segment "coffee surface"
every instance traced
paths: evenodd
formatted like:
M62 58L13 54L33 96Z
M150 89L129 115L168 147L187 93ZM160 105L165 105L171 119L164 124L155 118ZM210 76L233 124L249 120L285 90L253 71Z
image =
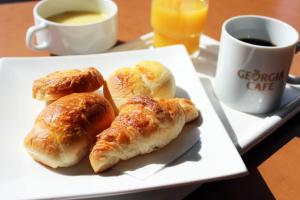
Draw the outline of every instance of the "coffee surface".
M253 38L241 38L238 40L251 44L261 46L272 47L277 46L272 43L272 42L265 40L264 40Z

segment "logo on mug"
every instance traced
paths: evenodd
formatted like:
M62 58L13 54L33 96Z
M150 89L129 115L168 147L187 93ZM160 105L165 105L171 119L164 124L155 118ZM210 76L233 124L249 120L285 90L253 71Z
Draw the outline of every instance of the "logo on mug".
M266 91L272 91L274 88L274 83L277 81L283 81L284 75L284 71L272 73L268 73L260 72L260 70L256 69L252 70L254 71L249 71L241 69L239 70L238 70L237 74L240 79L245 80L247 81L246 86L249 90Z

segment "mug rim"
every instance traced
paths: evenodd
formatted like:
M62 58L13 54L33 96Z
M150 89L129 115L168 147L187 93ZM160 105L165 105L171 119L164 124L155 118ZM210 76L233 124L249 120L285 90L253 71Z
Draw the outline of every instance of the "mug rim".
M240 16L235 16L225 20L222 26L222 32L223 32L228 36L239 44L243 45L254 48L253 47L261 49L279 49L288 48L294 45L298 42L299 38L299 34L297 30L289 24L285 22L275 18L265 16L257 15L238 15ZM280 24L285 26L292 30L296 35L296 39L292 42L285 45L277 46L263 46L252 44L245 42L241 41L235 37L233 36L227 31L226 26L232 21L238 19L243 19L241 18L246 18L250 19L251 18L268 20L273 22L280 23Z
M82 27L93 26L97 24L101 24L106 22L109 20L110 20L116 16L118 12L118 7L114 1L110 0L96 0L99 1L103 1L109 3L112 8L113 13L104 19L98 22L95 22L86 24L76 25L64 24L55 22L48 20L40 15L38 11L38 10L42 5L51 0L43 0L41 1L40 1L35 5L33 9L33 13L34 17L39 19L40 21L44 23L61 27Z

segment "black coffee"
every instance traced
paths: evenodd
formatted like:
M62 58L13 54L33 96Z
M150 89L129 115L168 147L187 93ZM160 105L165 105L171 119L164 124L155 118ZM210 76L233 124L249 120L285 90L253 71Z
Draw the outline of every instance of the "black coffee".
M240 38L239 40L247 43L255 45L264 46L270 47L277 46L275 45L271 42L264 40L253 38Z

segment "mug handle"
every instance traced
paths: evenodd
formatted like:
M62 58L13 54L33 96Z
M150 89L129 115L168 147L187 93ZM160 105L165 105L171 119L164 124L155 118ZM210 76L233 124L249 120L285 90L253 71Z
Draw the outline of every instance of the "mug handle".
M296 77L289 75L287 81L287 83L292 84L300 84L300 77ZM297 41L295 52L295 54L299 52L300 50L300 40L298 43Z
M46 42L41 43L43 44L35 44L33 40L34 37L33 36L39 31L43 30L47 28L47 25L45 23L41 23L37 25L35 25L33 26L28 29L26 33L26 46L31 49L36 50L44 50L48 48L49 46L50 45Z

